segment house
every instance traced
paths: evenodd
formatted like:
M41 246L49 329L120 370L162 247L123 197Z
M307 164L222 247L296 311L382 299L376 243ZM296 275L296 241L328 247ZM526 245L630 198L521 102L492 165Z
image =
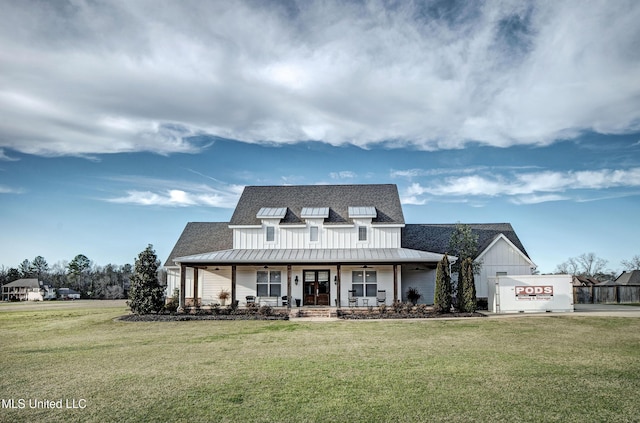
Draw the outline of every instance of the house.
M47 285L35 278L29 278L25 279L20 279L4 285L2 287L2 301L25 301L29 300L34 301L41 301L55 298L55 291L51 286Z
M380 185L258 186L246 186L229 222L192 222L187 224L165 264L167 271L167 296L178 290L181 306L216 303L218 293L223 289L231 292L231 299L243 305L249 300L264 304L292 306L288 298L297 299L304 305L345 306L377 305L378 300L390 306L395 300L405 300L408 287L416 287L423 296L420 302L433 303L436 266L447 252L449 238L456 225L406 224L396 185ZM486 275L507 274L530 274L534 266L510 224L470 225L479 238L478 260L483 262L482 273L476 280L478 296L487 296Z
M640 285L640 270L633 270L631 271L623 271L623 273L614 280L613 285Z
M591 286L600 284L602 283L598 280L592 277L579 275L573 275L572 280L572 285L575 286Z
M80 293L72 289L68 288L59 288L58 291L59 298L65 300L69 300L80 299L81 296Z

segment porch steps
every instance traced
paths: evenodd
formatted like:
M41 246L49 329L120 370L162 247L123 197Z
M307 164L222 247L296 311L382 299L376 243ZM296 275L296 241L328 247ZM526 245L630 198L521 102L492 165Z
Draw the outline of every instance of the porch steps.
M289 313L290 318L337 318L337 312L335 308L305 308L293 309L292 307L290 314Z

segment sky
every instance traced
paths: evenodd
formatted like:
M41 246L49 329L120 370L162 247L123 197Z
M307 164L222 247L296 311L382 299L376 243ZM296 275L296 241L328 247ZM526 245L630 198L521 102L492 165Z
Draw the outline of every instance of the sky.
M622 261L640 254L640 30L640 1L572 1L232 1L0 1L0 266L14 267L41 254L52 266L83 254L98 265L131 263L149 243L164 262L188 221L228 221L244 185L393 183L398 186L407 223L511 223L538 269L545 274L569 258L592 252L608 261L607 268L619 273Z

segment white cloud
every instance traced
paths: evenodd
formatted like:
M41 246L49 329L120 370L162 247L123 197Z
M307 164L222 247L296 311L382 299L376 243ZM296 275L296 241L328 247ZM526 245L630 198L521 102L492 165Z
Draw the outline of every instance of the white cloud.
M86 155L124 151L197 152L202 146L191 137L206 134L253 142L266 141L289 143L301 140L320 140L335 144L351 143L362 146L384 141L395 147L411 144L423 149L458 148L471 140L498 146L521 144L546 144L591 130L603 133L628 133L640 130L640 53L640 3L634 0L589 3L586 8L582 1L544 2L403 2L386 7L374 0L360 3L309 1L276 3L244 2L165 2L116 0L104 3L82 2L68 8L49 2L3 2L0 9L0 105L0 147L41 155Z
M225 208L234 208L244 187L236 185L230 185L194 171L190 171L215 181L216 186L194 183L133 176L123 176L108 178L113 181L137 187L133 189L126 189L126 195L103 199L105 201L113 203L130 204L145 206L181 207L198 206ZM173 188L167 189L168 185Z
M0 149L0 161L18 161L19 159L11 157L6 155L5 151L2 149Z
M338 172L332 172L328 175L333 179L352 179L357 177L357 173L350 171L342 171Z
M427 195L439 197L449 197L476 196L495 197L502 196L511 197L511 201L517 204L530 204L551 201L567 200L576 197L560 193L573 192L579 190L605 190L615 188L640 188L640 168L633 168L625 170L615 170L607 169L588 171L570 171L566 172L552 171L546 171L515 174L479 175L448 177L441 180L432 181L430 185L424 186L414 181L403 193L409 198Z
M0 194L20 194L24 193L24 190L19 188L12 188L4 185L0 185Z

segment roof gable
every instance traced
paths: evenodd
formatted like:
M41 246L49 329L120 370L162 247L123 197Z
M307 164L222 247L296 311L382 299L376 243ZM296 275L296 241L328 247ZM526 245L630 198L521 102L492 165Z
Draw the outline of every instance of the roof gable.
M634 270L629 272L624 272L615 280L615 284L622 285L640 285L640 270Z
M227 222L189 222L186 226L176 244L165 262L165 266L175 266L173 259L180 257L214 251L224 250L233 248L233 233Z
M449 241L456 228L456 224L407 224L402 230L402 247L407 248L444 253L449 252ZM474 256L477 257L496 241L498 236L501 234L530 261L529 256L510 223L498 223L496 224L468 224L474 234L478 235L478 250Z
M19 279L9 283L2 286L7 287L19 287L36 288L40 288L40 285L38 279L34 278L29 278L27 279Z
M328 215L325 219L325 223L352 223L352 219L349 215L349 207L372 207L375 211L377 216L372 219L372 223L385 224L404 224L404 217L396 185L390 184L373 184L369 185L320 185L298 186L249 186L245 188L230 221L230 225L259 225L261 220L256 217L261 208L286 208L287 212L280 223L304 223L302 209L319 208L329 208Z

